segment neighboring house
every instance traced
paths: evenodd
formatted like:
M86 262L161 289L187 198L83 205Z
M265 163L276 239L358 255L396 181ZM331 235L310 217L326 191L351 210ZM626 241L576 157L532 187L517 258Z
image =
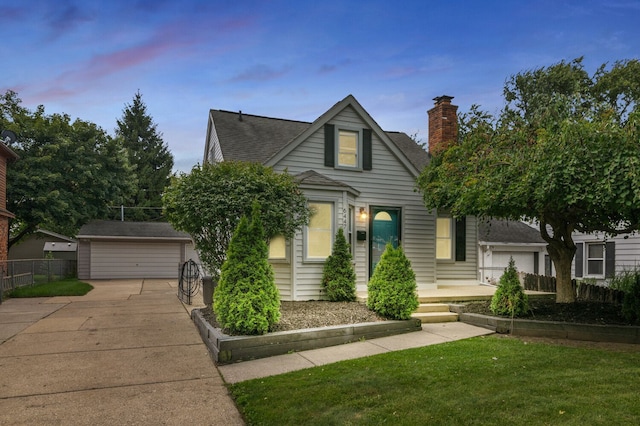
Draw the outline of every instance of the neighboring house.
M48 256L50 252L53 258L58 259L76 260L76 256L77 244L75 239L50 231L42 229L38 229L37 231L23 238L16 244L11 247L9 251L9 260L30 259L42 259Z
M15 160L19 157L10 148L5 145L4 141L11 141L16 138L14 133L4 130L0 140L0 262L5 262L8 258L9 219L16 217L6 209L6 181L7 163L12 160Z
M522 222L505 220L491 219L487 220L478 220L478 261L481 281L486 283L497 284L509 262L510 258L514 258L515 266L519 272L538 274L544 274L545 269L546 254L546 243L541 236L539 230Z
M415 271L419 291L436 288L438 284L464 285L477 284L477 231L475 218L469 217L456 220L445 212L426 211L420 192L416 192L416 178L429 160L428 153L404 133L384 131L354 97L349 95L311 123L210 109L204 157L205 164L229 160L241 160L261 163L281 172L286 170L297 179L315 213L309 224L290 241L273 239L270 248L270 260L275 272L276 280L282 300L311 300L324 298L321 280L325 259L330 254L338 226L343 229L352 248L358 292L366 292L368 281L387 243L401 244ZM455 131L456 107L450 104L451 97L444 96L435 99L436 105L429 111L430 146L438 145L438 138L451 138L450 128Z
M574 233L572 236L577 248L572 265L572 277L579 279L594 279L599 282L603 282L619 273L640 268L640 234L628 234L605 238L602 233L590 234Z
M78 279L161 278L178 279L180 264L190 259L198 260L190 236L185 233L176 231L169 223L157 222L137 222L96 220L88 223L81 228L78 234Z

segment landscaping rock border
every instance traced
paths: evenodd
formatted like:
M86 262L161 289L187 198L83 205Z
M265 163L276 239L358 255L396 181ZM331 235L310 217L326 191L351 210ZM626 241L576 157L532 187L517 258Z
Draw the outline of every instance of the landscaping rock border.
M199 310L194 309L191 314L192 319L197 327L204 342L209 349L212 359L218 364L224 364L285 354L290 352L314 349L347 343L365 339L370 339L422 330L420 320L412 319L401 321L382 321L339 326L335 326L269 333L264 335L254 336L232 336L224 334L221 330L210 325Z

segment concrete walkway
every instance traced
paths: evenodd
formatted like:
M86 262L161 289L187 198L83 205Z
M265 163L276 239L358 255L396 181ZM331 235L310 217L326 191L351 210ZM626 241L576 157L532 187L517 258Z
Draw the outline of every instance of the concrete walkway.
M324 348L317 349L226 365L217 366L227 383L234 383L256 378L265 377L345 360L359 358L389 352L425 346L485 335L493 334L493 331L460 322L451 322L447 323L423 324L422 331L414 332Z
M165 280L91 281L95 289L83 297L25 299L8 299L0 307L0 425L104 425L108 424L219 425L240 425L244 424L186 309L176 297L176 284Z

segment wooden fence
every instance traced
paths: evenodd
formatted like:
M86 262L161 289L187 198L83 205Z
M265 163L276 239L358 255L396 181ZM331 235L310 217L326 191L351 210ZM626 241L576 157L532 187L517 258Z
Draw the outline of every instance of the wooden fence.
M624 297L624 292L620 290L612 289L611 288L582 282L578 283L575 279L572 282L572 287L577 300L594 302L618 304L622 304ZM524 290L548 292L556 293L556 278L551 276L544 276L532 274L525 274L523 281Z

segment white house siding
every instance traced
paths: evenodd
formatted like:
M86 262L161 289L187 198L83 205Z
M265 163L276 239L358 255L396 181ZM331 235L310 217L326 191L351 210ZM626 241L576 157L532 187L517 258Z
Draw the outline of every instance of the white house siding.
M604 239L606 238L601 234L584 234L574 233L572 237L575 243L602 242L615 242L615 274L619 274L623 272L640 268L640 235L621 235ZM576 260L574 256L572 263L572 277L575 277L575 264ZM583 260L586 258L583 255ZM586 275L584 267L583 270Z
M143 278L177 278L181 255L181 249L182 243L132 242L91 242L91 279Z
M467 216L466 221L466 228L465 257L466 261L437 261L437 283L441 285L469 285L478 284L477 249L478 242L477 237L477 222L476 218Z
M281 300L292 300L293 298L291 288L291 257L289 253L289 260L285 261L272 261L271 264L274 270L274 274L275 282L278 288Z
M91 243L86 240L78 240L78 254L77 263L78 279L91 279Z
M321 128L276 164L274 168L279 171L287 169L289 173L295 175L312 169L326 176L349 185L360 192L355 204L356 220L356 230L366 230L369 239L368 221L364 222L357 216L361 206L369 212L369 206L385 206L402 208L401 219L401 238L402 244L416 274L419 289L433 288L435 282L434 241L435 217L426 211L419 193L414 192L415 178L402 164L392 151L374 133L372 138L373 158L373 171L356 171L324 167L324 130ZM321 287L322 263L304 263L302 235L298 235L294 242L295 300L315 299L322 295ZM357 285L358 291L365 291L369 277L368 268L368 241L356 243L355 254ZM338 126L342 125L363 128L368 127L353 108L348 107L328 123ZM341 197L336 194L336 212L341 211L342 205ZM311 200L315 200L314 196L321 194L306 191L305 195ZM343 226L342 217L337 217L337 226ZM475 256L474 252L466 257L471 260ZM472 262L471 269L475 269L476 262ZM326 197L328 192L322 191L322 196ZM475 246L472 240L468 247Z

